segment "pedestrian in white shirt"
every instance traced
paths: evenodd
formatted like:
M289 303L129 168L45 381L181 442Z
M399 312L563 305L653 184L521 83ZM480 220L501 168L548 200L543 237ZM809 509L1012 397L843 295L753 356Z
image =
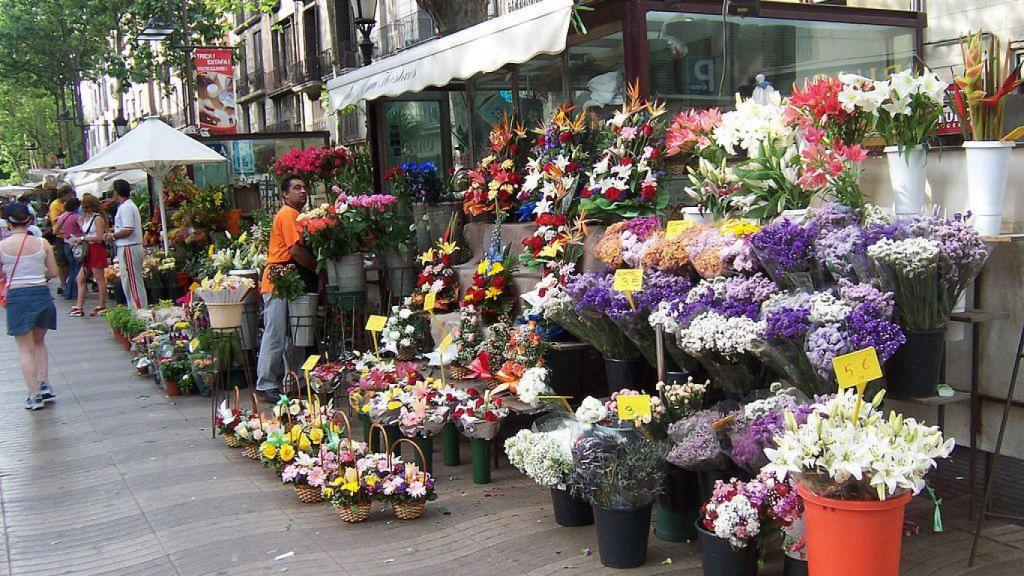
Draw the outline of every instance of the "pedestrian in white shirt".
M115 242L121 282L129 307L136 309L149 308L142 274L145 255L142 240L142 221L138 208L131 199L131 187L127 181L120 179L113 181L114 197L118 204L114 220L114 231L105 234L105 239Z

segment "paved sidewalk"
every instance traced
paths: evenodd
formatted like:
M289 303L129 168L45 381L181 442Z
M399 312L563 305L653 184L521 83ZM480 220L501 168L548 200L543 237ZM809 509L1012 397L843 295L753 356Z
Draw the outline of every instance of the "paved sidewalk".
M57 574L201 574L382 575L614 574L600 566L593 528L561 529L554 524L547 493L504 464L488 487L471 484L466 445L463 467L445 468L436 457L439 500L429 504L425 518L412 522L396 522L390 512L375 510L370 522L345 526L330 508L302 504L271 472L210 437L208 400L196 396L168 399L149 379L136 376L126 353L117 347L102 319L65 318L62 311L58 333L50 333L51 377L59 398L42 411L31 413L20 407L25 395L12 337L0 336L0 498L3 531L0 575ZM904 575L1017 574L1024 557L1024 528L992 521L985 530L980 569L965 570L970 538L961 499L945 494L946 533L930 534L930 506L917 498L910 515L922 525L922 534L904 539ZM668 544L652 538L648 564L628 574L702 574L696 544ZM763 575L780 574L776 553Z

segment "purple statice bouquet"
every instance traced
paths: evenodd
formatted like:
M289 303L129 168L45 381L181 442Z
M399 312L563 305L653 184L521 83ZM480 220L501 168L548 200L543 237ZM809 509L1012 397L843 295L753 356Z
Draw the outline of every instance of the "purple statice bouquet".
M753 343L753 353L777 373L806 395L811 396L835 392L837 387L831 360L840 355L873 346L883 363L906 341L903 332L892 320L894 308L893 295L879 290L873 286L841 279L837 287L812 293L796 292L777 295L762 306L758 336Z
M611 295L611 286L607 275L588 273L567 275L564 286L551 291L544 305L544 319L559 325L567 331L596 349L607 359L622 360L630 360L636 357L637 351L621 329L605 314L605 310L612 306Z
M799 423L804 423L811 410L810 405L796 389L784 387L777 383L773 385L771 395L748 403L735 414L727 432L728 444L726 452L733 462L742 469L755 473L768 463L768 459L764 452L764 448L776 448L774 437L785 429L785 412L791 412Z
M965 217L958 214L951 219L935 216L919 217L896 223L906 231L906 236L882 237L867 247L866 251L880 284L895 295L896 316L905 329L913 331L930 331L944 329L954 306L988 259L988 251L977 233L968 222L969 214Z
M825 279L824 273L817 258L815 249L816 227L813 223L801 224L782 218L768 224L750 238L752 249L763 267L774 281L785 288L797 288L810 289L823 286Z
M716 409L708 409L695 412L670 425L668 429L668 437L673 445L665 459L671 464L690 471L723 470L727 467L727 459L712 425L721 420L724 415Z

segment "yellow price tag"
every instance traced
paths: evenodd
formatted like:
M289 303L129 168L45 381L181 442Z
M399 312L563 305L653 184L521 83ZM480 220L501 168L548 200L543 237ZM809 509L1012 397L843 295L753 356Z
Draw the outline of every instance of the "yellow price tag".
M613 283L613 289L622 292L633 292L640 291L643 286L643 269L621 269L616 271Z
M446 352L449 347L453 344L453 337L451 333L447 333L438 346L438 351L442 353L442 354Z
M301 367L301 370L306 371L312 370L319 361L321 359L321 355L310 355L306 360Z
M195 352L200 346L200 342L198 338L194 338L190 341L189 346L189 352Z
M684 231L697 225L693 222L685 220L671 220L666 223L665 239L671 239L680 234Z
M557 256L559 252L562 248L562 244L549 244L540 251L538 255L541 257L546 257L553 258Z
M640 420L650 418L651 414L650 399L650 395L633 395L623 396L619 395L616 399L619 420Z
M197 282L193 282L190 287L189 289L192 293L193 292L201 288L201 284Z
M378 315L371 315L367 320L365 330L372 332L381 332L385 326L387 321L387 317Z
M882 372L875 348L871 347L833 358L833 365L840 390L857 386L858 392L862 393L867 383L882 377Z
M436 303L437 293L432 291L425 294L423 308L426 311L431 312L436 308Z

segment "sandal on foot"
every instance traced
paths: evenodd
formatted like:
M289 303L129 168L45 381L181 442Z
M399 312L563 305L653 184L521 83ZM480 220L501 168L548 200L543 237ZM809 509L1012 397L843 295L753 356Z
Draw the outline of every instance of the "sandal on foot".
M77 307L72 307L67 314L67 316L72 317L84 317L84 310Z
M102 316L106 314L107 310L105 307L96 307L89 314L91 317Z

